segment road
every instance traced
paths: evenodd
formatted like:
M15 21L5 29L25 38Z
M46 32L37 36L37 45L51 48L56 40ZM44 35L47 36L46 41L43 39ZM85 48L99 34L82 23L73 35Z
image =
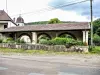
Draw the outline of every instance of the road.
M78 61L81 59L73 59L76 57L72 58L74 57L70 57L70 60L69 57L63 56L0 56L0 75L100 75L100 68L99 64L100 62L97 60L96 62L95 60L96 60L95 58L94 60L95 62L89 63L91 62L91 60L93 61L91 58L85 58L87 57L83 58L86 60L82 61Z

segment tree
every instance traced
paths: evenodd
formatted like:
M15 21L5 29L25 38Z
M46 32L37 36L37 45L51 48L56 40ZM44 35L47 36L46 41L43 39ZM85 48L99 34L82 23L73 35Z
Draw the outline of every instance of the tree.
M100 44L100 36L96 34L94 34L93 42L96 44L98 43L99 46Z
M96 20L93 22L93 28L94 34L95 34L100 26L100 18Z
M50 19L48 22L48 24L52 24L61 23L61 21L57 18L52 18L54 19Z
M96 34L100 36L100 27L96 30Z

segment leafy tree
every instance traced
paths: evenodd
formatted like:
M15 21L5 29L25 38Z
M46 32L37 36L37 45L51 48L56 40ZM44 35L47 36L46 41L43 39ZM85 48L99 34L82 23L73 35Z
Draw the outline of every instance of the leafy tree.
M96 30L96 34L100 36L100 27Z
M52 18L54 19L50 19L48 22L48 24L52 24L61 23L61 21L57 18Z
M94 34L95 34L97 30L100 26L100 18L96 20L93 22L93 28Z
M48 24L49 21L36 21L38 22L33 22L25 23L25 25L37 25L44 24ZM60 21L60 23L76 23L78 22L72 21Z
M94 34L93 41L95 45L100 45L100 18L96 20L93 22L93 28Z
M96 34L94 34L93 42L96 44L97 42L99 46L100 44L99 45L100 42L100 36L99 36Z

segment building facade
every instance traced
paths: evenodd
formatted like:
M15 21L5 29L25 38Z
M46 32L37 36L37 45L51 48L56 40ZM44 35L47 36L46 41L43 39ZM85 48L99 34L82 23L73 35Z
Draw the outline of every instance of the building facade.
M39 42L39 38L42 38L40 37L45 36L49 38L50 39L57 37L61 37L59 36L66 34L71 35L74 39L79 40L80 40L87 43L88 45L88 33L90 29L90 24L87 22L80 22L70 23L58 24L54 24L38 25L29 25L25 26L24 23L24 19L20 16L17 18L16 23L12 22L14 21L12 20L11 19L7 14L6 12L5 14L1 14L0 17L0 18L2 18L1 16L5 15L6 14L9 18L8 22L6 19L7 18L3 18L3 22L1 19L0 21L1 22L0 25L0 32L3 38L4 37L10 37L14 39L14 40L19 39L17 38L23 39L28 43L37 44ZM14 25L9 24L11 23L15 24ZM5 12L3 11L2 11L3 13Z

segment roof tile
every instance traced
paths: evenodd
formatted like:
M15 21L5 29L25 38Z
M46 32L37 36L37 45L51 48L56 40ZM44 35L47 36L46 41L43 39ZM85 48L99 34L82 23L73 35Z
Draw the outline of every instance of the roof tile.
M79 22L75 23L71 23L59 24L54 24L40 25L33 25L21 26L8 28L1 31L0 32L12 32L25 31L50 31L57 30L55 31L62 30L79 30L90 29L89 23L87 22Z

